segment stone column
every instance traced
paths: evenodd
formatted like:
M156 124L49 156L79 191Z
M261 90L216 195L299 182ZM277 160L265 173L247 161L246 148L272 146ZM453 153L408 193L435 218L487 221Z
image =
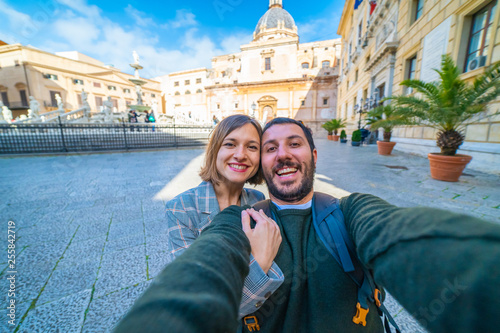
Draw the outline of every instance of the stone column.
M317 87L313 86L311 87L315 90L313 90L312 110L312 116L311 120L316 121L317 105L317 97L318 93L317 91Z

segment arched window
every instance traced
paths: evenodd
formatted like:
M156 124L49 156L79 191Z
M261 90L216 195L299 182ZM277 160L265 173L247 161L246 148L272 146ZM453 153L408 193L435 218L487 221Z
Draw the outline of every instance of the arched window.
M184 93L187 95L191 94L192 93L188 90Z
M322 64L322 68L329 68L330 66L330 61L326 60L327 61L323 61Z
M178 96L179 94L180 96L180 92L178 91L176 91L174 95Z
M303 69L309 69L309 63L307 62L303 62L305 63L301 63L303 64L301 65Z
M195 92L198 93L202 93L202 91L203 90L199 89Z

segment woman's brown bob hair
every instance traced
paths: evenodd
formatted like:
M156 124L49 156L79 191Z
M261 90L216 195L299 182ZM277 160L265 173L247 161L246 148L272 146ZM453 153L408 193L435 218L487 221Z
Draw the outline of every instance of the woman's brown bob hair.
M254 119L245 115L232 115L222 120L215 128L212 133L206 149L206 155L204 163L199 174L204 181L208 181L215 185L219 184L224 179L217 170L216 161L217 163L217 156L224 139L231 132L247 124L252 124L258 132L259 140L262 136L262 129L259 123ZM260 164L256 174L246 181L254 186L263 183L263 177Z

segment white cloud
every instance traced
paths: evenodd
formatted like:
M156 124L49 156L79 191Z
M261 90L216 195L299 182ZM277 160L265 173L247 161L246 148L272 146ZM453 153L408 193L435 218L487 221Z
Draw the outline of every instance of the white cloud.
M125 11L130 17L134 19L135 23L139 26L146 27L151 27L156 26L156 25L152 18L148 17L145 13L138 10L131 5L129 4L125 9Z
M333 12L327 13L325 16L311 20L305 23L297 23L298 29L298 33L302 42L309 42L332 39L339 38L337 34L337 29L339 25L342 12L342 7Z
M181 9L176 11L176 17L172 20L161 26L164 28L168 28L171 27L176 29L179 28L187 27L191 26L195 26L199 23L196 20L196 16L191 12L187 10L183 9Z

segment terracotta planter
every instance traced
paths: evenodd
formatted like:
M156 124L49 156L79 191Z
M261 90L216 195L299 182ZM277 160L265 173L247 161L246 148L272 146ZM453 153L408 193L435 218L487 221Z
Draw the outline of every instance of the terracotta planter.
M332 140L333 142L333 135L327 135L328 140Z
M431 177L437 180L452 182L457 182L463 171L468 163L472 160L472 156L458 154L454 156L448 156L442 155L438 153L429 153L428 158L430 163Z
M396 142L377 141L378 150L378 154L383 155L390 155L393 149L396 144Z
M340 135L332 135L332 140L335 141L339 141Z

